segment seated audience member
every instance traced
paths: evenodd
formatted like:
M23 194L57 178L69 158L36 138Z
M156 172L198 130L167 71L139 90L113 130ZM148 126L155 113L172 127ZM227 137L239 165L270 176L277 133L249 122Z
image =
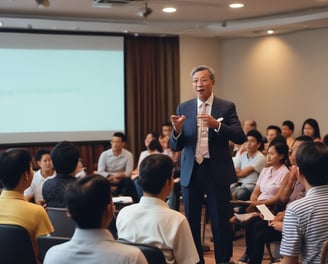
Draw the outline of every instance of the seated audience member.
M283 257L282 264L297 264L300 256L302 263L320 263L321 249L325 241L328 240L328 212L327 208L328 200L328 147L321 142L305 142L300 145L296 154L296 160L298 168L297 173L297 179L305 186L306 196L289 204L286 211L283 223L282 239L280 252Z
M161 124L161 134L169 138L172 132L172 123L168 121Z
M174 165L171 158L162 154L155 154L147 157L143 160L140 166L139 182L143 189L144 193L139 203L124 207L119 213L116 221L119 239L120 238L133 242L148 244L160 248L163 252L167 263L191 264L199 262L199 257L193 239L189 224L185 216L178 212L169 208L165 200L172 190L173 186L173 169Z
M293 122L289 120L284 120L281 127L281 133L283 137L285 137L287 145L288 145L290 149L292 144L293 144L294 140L293 136L294 130L294 124Z
M51 151L51 156L57 175L53 178L46 181L43 186L42 193L47 207L55 207L62 208L66 207L64 197L64 191L66 186L70 183L76 180L74 173L80 156L77 147L70 142L66 141L63 141L55 145L55 146Z
M166 122L161 125L161 131L162 133L159 139L163 147L163 153L169 156L173 159L174 165L174 186L172 191L167 202L168 203L170 208L179 211L180 205L181 188L180 181L180 168L181 160L180 162L181 155L181 151L173 151L170 146L169 143L171 132L172 134L173 127L171 122Z
M308 118L303 122L302 129L302 135L308 136L312 137L312 138L314 142L321 141L320 130L318 122L314 119L312 118Z
M268 152L267 159L268 167L265 167L261 172L255 187L252 193L250 198L251 204L248 209L249 212L255 209L256 205L264 204L268 206L272 211L275 207L280 201L280 196L279 191L283 181L285 177L288 177L289 157L288 158L289 150L287 144L282 143L278 143L274 145L270 145ZM253 246L252 239L254 237L253 228L254 223L262 220L259 216L255 216L246 222L246 228L245 226L246 234L245 238L246 242L246 252L239 261L241 263L248 263L248 258L254 259L254 256L251 255L254 251L252 247Z
M40 168L39 170L35 172L31 185L27 188L24 192L25 199L29 201L33 201L38 204L42 205L44 204L44 200L42 194L42 189L44 182L48 179L54 178L56 174L55 170L53 169L53 165L50 153L50 151L46 149L41 149L36 152L35 156L35 160Z
M326 134L323 139L323 141L327 146L328 144L328 134Z
M173 156L174 152L171 149L169 145L169 137L168 139L165 135L161 134L159 137L159 141L163 149L163 154L164 154L171 157L173 160Z
M158 139L152 139L147 148L146 152L142 152L140 155L138 164L138 168L136 169L138 176L139 174L139 168L141 163L147 156L155 154L162 153L163 151L162 147L159 142ZM138 197L138 200L136 201L139 201L141 196L143 195L142 187L140 186L138 177L139 176L135 177L134 183Z
M108 179L112 185L113 196L117 196L121 195L126 196L131 196L135 202L137 198L136 190L133 183L131 179L131 174L133 169L134 161L133 156L131 152L124 148L126 143L127 138L125 134L121 132L115 132L112 138L111 143L111 148L101 153L98 162L98 173Z
M81 177L86 176L87 172L86 174L86 166L85 168L84 163L82 159L83 158L79 158L76 168L73 174L76 178L77 178Z
M249 200L250 195L255 187L258 177L261 171L264 167L266 163L266 158L260 150L263 144L262 141L262 136L260 132L256 130L250 130L246 135L247 139L247 143L244 143L246 147L246 151L234 158L234 162L236 173L237 178L238 176L238 182L232 184L231 186L232 200Z
M25 189L31 184L34 172L32 168L32 159L30 154L26 149L16 148L1 152L0 157L0 180L4 188L0 196L0 224L5 224L22 226L24 228L29 232L34 248L37 257L38 253L36 240L39 235L46 235L53 232L54 229L45 210L42 206L31 203L25 200L23 194Z
M144 140L144 144L146 149L141 152L139 156L137 167L132 171L131 178L133 180L137 178L139 174L139 166L143 159L151 154L157 153L161 153L163 152L163 148L158 138L157 137L157 132L152 132L147 134Z
M281 135L281 131L280 127L279 127L275 125L269 125L266 129L266 136L264 146L264 148L262 152L265 156L268 152L268 149L270 145L271 141L279 135Z
M269 222L265 220L259 218L255 221L248 225L248 229L249 235L247 240L248 250L249 263L258 264L262 263L264 248L266 242L276 241L280 241L284 215L284 211L282 211L277 213L277 214L273 220ZM296 138L291 148L290 156L291 168L290 172L286 176L281 184L279 195L280 203L287 204L293 201L301 198L305 196L305 191L304 187L297 179L296 174L297 174L295 155L299 146L303 142L308 141L312 141L312 138L307 136L301 136Z
M246 135L250 130L256 130L257 128L257 124L255 120L251 120L252 119L248 120L245 120L243 127L243 130Z
M45 257L44 264L59 264L108 263L145 264L148 263L141 251L136 247L125 245L115 241L111 233L107 228L113 217L114 213L114 208L111 195L110 183L103 177L99 175L90 175L81 177L66 187L65 198L69 215L77 225L74 234L70 241L55 246L49 249Z
M174 164L176 164L178 163L180 159L181 153L180 151L173 151L170 146L169 143L170 136L172 132L173 128L172 123L170 122L166 122L161 125L161 130L162 136L164 136L167 140L167 144L169 149L170 155L168 156L170 156L172 152L172 157ZM164 150L164 147L163 148ZM165 151L164 152L165 154Z
M251 204L250 208L253 208L257 205L261 204L265 204L270 207L273 207L279 200L278 191L282 182L285 177L289 172L289 167L290 163L288 153L289 155L288 146L283 143L278 143L270 146L268 152L267 158L267 162L269 166L264 168L261 172L255 187L250 197Z
M255 120L245 120L243 127L243 132L244 130L245 135L251 130L257 130L257 124ZM233 155L231 156L237 156L241 154L245 151L246 151L246 147L245 143L241 145L237 144L234 144L231 142L233 145Z

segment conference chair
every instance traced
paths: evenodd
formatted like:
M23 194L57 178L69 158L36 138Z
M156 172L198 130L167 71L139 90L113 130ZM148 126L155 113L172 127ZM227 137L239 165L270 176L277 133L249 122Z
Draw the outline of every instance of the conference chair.
M135 243L122 239L118 239L117 241L121 243L133 246L138 247L144 255L148 263L165 264L166 264L165 258L163 252L158 248L154 246L148 245L147 244Z
M21 226L15 225L0 224L0 263L13 264L23 263L26 264L37 264L37 262L35 254L30 236L27 230Z
M68 217L66 208L47 207L46 210L49 217L53 225L55 230L51 235L53 236L66 237L71 238L74 232L76 225L74 221L70 218Z
M45 256L49 248L51 248L51 247L65 242L70 240L71 239L66 237L48 236L39 236L37 239L37 243L39 251L39 258L41 262L42 263L43 263Z

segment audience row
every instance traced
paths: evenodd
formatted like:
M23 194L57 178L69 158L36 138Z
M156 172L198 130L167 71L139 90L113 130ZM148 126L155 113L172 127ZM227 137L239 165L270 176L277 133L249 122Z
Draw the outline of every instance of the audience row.
M46 256L45 263L71 263L74 255L74 260L86 263L97 254L97 260L112 260L116 263L148 263L139 250L130 246L120 244L115 240L116 236L132 242L149 244L161 248L167 263L197 263L199 260L188 222L183 214L178 212L180 203L179 166L180 153L171 150L168 143L172 128L170 122L162 125L162 133L148 133L145 138L145 150L140 153L138 164L134 166L132 153L125 149L126 137L122 132L116 132L111 140L111 148L103 152L99 157L97 171L87 176L78 150L72 142L65 141L58 143L51 151L40 149L34 157L40 169L34 173L32 169L32 157L26 149L17 148L4 151L0 154L0 182L4 186L0 198L0 224L17 224L29 230L34 247L36 256L39 256L36 241L38 236L50 234L55 231L43 207L52 207L67 208L70 216L78 225L70 242L52 248ZM328 231L322 226L315 229L313 225L318 223L318 217L327 216L323 203L328 198L327 187L327 147L321 141L327 142L327 135L321 140L319 126L316 120L307 118L302 127L302 136L293 139L294 124L288 120L283 122L281 126L271 125L267 127L265 139L256 128L256 122L250 119L244 122L244 131L248 141L242 145L232 145L232 154L238 181L231 185L232 200L247 200L247 206L242 203L234 209L237 214L253 212L246 224L246 246L245 255L240 259L241 263L261 263L265 242L273 240L282 240L281 253L286 261L295 261L295 254L312 263L316 262L319 254L312 245L301 242L309 234L300 232L294 228L298 218L306 219L304 209L307 205L292 202L301 199L312 202L318 196L317 207L324 211L319 213L313 208L314 219L305 222L301 228L311 228L309 240L323 243L328 237ZM112 196L131 196L135 204L123 208L115 219ZM257 207L264 204L276 216L272 219L264 219ZM117 228L113 234L108 229L113 220ZM298 247L291 251L290 240L294 240ZM231 222L235 223L239 219L232 216ZM310 149L313 153L313 157L309 157ZM316 237L321 231L321 238Z

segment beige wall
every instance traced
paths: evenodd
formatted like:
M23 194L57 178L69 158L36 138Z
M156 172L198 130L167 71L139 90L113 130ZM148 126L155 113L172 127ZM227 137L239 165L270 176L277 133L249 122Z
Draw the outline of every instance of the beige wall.
M252 118L256 120L260 131L264 133L267 126L271 124L280 125L283 120L289 119L295 122L295 134L299 135L303 121L309 117L315 118L319 122L322 136L328 133L328 122L327 118L328 108L327 100L328 96L328 29L323 29L293 33L286 35L257 38L228 40L202 39L182 39L180 43L181 61L181 101L193 96L191 89L191 84L185 76L189 77L189 72L193 65L204 63L211 65L216 71L218 76L215 94L236 103L238 113L241 120Z
M215 70L217 79L221 78L220 77L220 42L216 40L212 39L204 38L198 38L180 37L180 73L181 101L184 101L193 98L195 95L192 86L191 78L190 74L192 69L193 68L198 65L209 65Z

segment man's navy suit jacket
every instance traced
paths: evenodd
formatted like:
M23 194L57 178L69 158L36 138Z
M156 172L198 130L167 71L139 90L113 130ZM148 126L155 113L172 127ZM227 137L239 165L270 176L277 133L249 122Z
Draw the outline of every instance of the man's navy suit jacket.
M209 177L213 177L214 181L217 185L229 185L237 180L229 146L229 140L237 144L241 144L245 142L246 138L239 121L234 103L215 97L214 98L211 110L211 115L216 119L223 118L220 129L217 133L214 129L209 129L208 134L208 141L210 161L210 173ZM177 138L172 134L170 140L170 146L175 151L182 151L181 162L181 170L180 175L181 185L185 187L189 185L195 160L195 153L197 141L197 116L198 112L197 107L197 98L178 104L177 111L177 115L185 115L186 117L181 133Z

